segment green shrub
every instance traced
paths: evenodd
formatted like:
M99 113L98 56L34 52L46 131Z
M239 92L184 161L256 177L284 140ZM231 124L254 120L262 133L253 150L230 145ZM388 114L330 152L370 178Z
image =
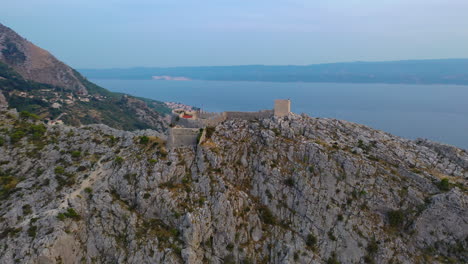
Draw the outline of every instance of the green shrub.
M144 199L147 199L151 197L152 196L148 193L145 193L143 196Z
M390 226L395 227L400 227L403 225L404 221L404 213L400 210L397 210L393 211L389 211L387 214Z
M61 166L57 166L54 170L55 174L59 174L60 175L65 173L65 169Z
M38 116L27 111L21 111L20 114L20 118L25 119L29 119L38 120L39 118Z
M294 177L288 177L285 181L284 179L284 184L290 187L294 187L295 183L295 182L293 178Z
M306 244L307 246L312 248L315 247L316 243L317 243L317 239L314 234L310 233L309 235L308 233L306 240Z
M450 184L448 179L446 178L442 179L438 184L438 188L442 191L449 191L450 189Z
M62 221L66 220L65 219L65 215L63 213L59 213L57 216L57 220L58 219Z
M34 238L35 236L36 238L37 232L37 226L31 225L27 231L27 232L29 236Z
M92 188L88 187L87 186L84 190L86 193L91 194L92 192Z
M34 140L38 140L42 138L47 130L44 124L34 124L30 126L28 130L28 133L32 135L32 139Z
M19 179L8 174L3 172L0 169L0 200L6 199L7 198L13 193L17 190L16 187L19 182Z
M72 158L79 158L81 156L81 152L79 151L72 151L71 154Z
M32 213L32 210L30 205L28 204L27 204L23 206L22 205L23 215L27 215Z
M329 264L340 264L340 263L337 259L335 251L334 253L333 251L331 255L328 259L326 263Z
M3 146L5 142L5 139L2 137L0 137L0 146Z
M139 142L141 144L147 144L149 141L149 137L147 136L141 136Z
M367 248L367 252L371 255L372 255L376 254L379 248L378 244L374 238L373 240L371 240L368 244Z
M122 157L118 156L115 158L115 163L120 164L121 164L125 161L124 160Z
M226 247L226 248L228 251L232 251L234 249L234 245L231 243L229 243Z
M338 221L343 221L344 218L342 214L339 214L337 218Z
M77 221L81 219L81 217L73 208L69 208L63 213L59 213L57 216L58 219L63 221L64 220L67 218L69 218L73 220Z
M263 205L261 207L260 205L258 209L260 216L261 219L264 223L272 225L276 225L278 221L277 220L275 216L274 216L269 208Z
M24 131L20 130L16 130L11 134L10 135L10 139L13 144L18 142L26 135Z

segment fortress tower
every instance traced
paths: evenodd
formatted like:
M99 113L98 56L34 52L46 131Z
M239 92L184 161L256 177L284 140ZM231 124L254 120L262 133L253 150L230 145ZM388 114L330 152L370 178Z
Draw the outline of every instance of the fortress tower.
M276 99L274 105L274 116L282 117L283 116L287 116L290 112L290 107L291 103L289 99Z

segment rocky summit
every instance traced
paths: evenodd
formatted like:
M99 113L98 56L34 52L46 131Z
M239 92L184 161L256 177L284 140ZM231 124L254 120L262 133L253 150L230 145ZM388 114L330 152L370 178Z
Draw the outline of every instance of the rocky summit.
M130 132L113 129L104 125L72 126L46 126L33 115L2 109L0 120L0 263L325 263L467 263L468 203L467 197L468 171L468 153L464 150L424 140L411 141L360 125L348 122L293 114L256 120L228 120L214 127L205 128L205 135L195 147L166 148L166 136L152 130Z

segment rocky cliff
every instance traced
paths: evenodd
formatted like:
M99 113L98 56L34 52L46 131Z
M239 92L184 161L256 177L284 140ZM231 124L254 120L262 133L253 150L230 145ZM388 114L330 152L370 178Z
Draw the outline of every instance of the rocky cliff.
M313 118L291 114L283 118L274 117L256 121L229 120L213 128L207 128L205 140L196 148L165 149L165 135L150 130L131 132L118 131L103 125L92 125L79 128L63 126L45 127L26 114L19 115L12 111L1 113L0 142L0 263L467 263L468 207L467 201L468 155L466 151L423 140L410 141L360 125L338 120Z

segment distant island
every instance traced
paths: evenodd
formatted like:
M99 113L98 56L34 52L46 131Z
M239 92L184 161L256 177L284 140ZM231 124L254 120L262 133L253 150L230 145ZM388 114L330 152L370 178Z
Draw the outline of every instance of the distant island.
M152 76L153 81L154 80L158 80L173 81L188 81L192 79L180 76L177 77L173 76L169 76L166 75L162 76Z
M320 64L301 66L273 66L257 65L235 66L214 66L194 67L146 68L142 67L136 68L108 69L83 69L79 70L82 74L91 79L145 79L168 80L205 80L228 81L256 81L279 82L325 82L348 83L378 83L433 84L447 84L468 85L468 59L441 59L437 60L418 60L375 62L359 62Z

